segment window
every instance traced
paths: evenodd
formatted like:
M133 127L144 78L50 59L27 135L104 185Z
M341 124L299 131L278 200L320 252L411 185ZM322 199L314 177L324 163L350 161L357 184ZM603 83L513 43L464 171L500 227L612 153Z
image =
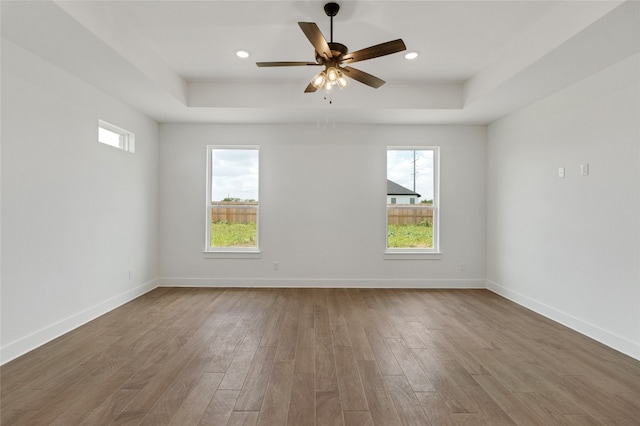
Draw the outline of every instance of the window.
M259 148L254 146L207 146L207 186L206 209L207 220L205 250L211 252L258 252L259 168Z
M387 213L386 218L387 244L386 249L388 253L400 252L433 253L438 253L438 175L439 151L437 147L388 147L387 152Z
M135 134L111 124L101 120L99 120L98 127L98 141L101 143L126 151L131 153L135 153Z

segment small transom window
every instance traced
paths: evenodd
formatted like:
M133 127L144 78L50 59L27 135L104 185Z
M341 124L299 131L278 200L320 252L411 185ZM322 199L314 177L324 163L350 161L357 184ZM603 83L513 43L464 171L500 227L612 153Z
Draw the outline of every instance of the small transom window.
M98 140L99 142L125 151L133 153L135 152L135 134L119 127L101 120L99 120L98 131Z

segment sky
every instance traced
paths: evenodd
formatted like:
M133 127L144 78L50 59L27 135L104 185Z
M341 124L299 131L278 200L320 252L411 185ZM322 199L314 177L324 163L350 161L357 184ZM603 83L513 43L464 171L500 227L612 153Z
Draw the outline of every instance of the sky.
M414 182L413 178L414 174L414 151L415 153L415 191L421 195L420 201L425 200L429 200L434 198L434 182L433 184L434 170L433 151L429 150L387 150L387 179L399 184L409 189L414 190Z
M258 187L258 174L259 170L258 153L258 149L213 149L212 156L212 201L220 201L226 197L239 198L242 200L250 199L259 200Z
M227 197L258 200L258 149L214 149L212 155L212 201L220 201ZM413 191L414 157L414 150L387 150L387 178ZM433 151L427 150L415 150L415 160L416 184L415 191L422 195L421 200L433 199L433 175L434 171L433 158Z

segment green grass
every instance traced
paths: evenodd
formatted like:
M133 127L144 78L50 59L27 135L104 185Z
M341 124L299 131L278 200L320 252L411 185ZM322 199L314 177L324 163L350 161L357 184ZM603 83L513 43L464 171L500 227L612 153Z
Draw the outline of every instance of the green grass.
M256 223L245 224L233 223L228 223L224 221L211 224L211 247L256 247Z
M388 230L388 248L433 248L433 227L420 224L415 224L413 225L389 225Z
M256 247L256 223L247 224L229 223L223 221L211 224L211 247ZM388 234L388 247L393 248L431 248L433 244L433 227L420 224L414 225L389 225Z

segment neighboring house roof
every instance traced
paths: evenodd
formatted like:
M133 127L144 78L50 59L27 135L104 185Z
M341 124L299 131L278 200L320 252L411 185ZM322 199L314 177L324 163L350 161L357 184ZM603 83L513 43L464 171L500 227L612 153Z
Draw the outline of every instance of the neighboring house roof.
M387 179L387 195L414 195L418 197L421 197L421 195L415 192L396 183Z

